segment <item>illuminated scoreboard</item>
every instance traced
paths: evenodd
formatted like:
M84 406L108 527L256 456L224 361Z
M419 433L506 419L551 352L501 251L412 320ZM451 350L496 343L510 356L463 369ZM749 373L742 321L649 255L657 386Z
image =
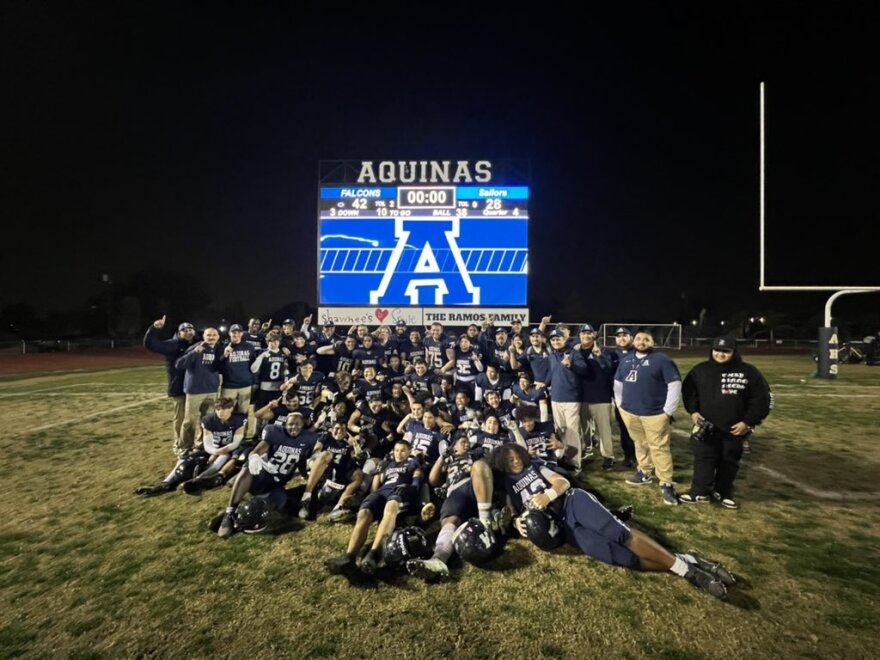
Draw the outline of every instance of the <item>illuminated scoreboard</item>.
M333 306L429 306L524 307L527 303L529 185L505 185L491 180L491 162L481 161L462 174L460 160L454 173L448 161L402 161L397 170L366 171L355 185L330 185L322 183L319 190L319 304ZM388 180L400 185L385 185ZM414 181L404 183L394 179Z

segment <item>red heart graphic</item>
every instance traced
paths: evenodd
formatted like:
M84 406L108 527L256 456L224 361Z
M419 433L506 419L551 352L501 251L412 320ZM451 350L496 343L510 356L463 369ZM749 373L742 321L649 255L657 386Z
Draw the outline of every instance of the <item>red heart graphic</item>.
M388 315L389 313L387 309L376 309L375 311L375 315L380 322L384 321L384 320Z

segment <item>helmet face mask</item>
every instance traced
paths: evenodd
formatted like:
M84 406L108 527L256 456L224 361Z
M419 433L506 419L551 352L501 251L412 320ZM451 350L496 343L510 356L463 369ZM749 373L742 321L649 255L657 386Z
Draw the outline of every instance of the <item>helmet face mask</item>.
M486 524L477 518L471 518L457 528L453 536L453 545L456 552L463 560L478 566L489 562L499 554L501 546L495 534Z
M406 527L393 531L384 541L382 557L387 565L395 568L404 566L407 560L422 558L430 554L428 541L423 531L417 527Z

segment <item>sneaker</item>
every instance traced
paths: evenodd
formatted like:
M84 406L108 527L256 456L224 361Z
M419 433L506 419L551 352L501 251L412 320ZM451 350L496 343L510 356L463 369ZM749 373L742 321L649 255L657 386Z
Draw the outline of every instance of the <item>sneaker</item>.
M614 465L614 458L604 458L601 467L605 471L609 471L613 469Z
M174 487L167 482L164 481L152 486L143 486L136 489L135 494L144 497L151 497L161 495L173 491Z
M678 495L676 493L673 484L666 484L661 487L661 493L663 500L664 504L668 505L677 506L679 503Z
M679 494L679 500L684 503L689 504L707 504L711 501L709 496L702 495L698 495L694 496L689 493Z
M378 567L378 562L372 552L369 552L362 561L361 565L361 569L365 574L370 575L374 574Z
M353 511L346 508L333 509L326 517L326 520L331 523L339 523L349 521L353 516Z
M331 574L341 574L351 569L355 566L355 562L354 558L346 554L339 557L329 559L324 562L325 567Z
M708 572L725 585L730 586L736 584L736 580L732 573L726 569L723 565L717 562L710 561L697 552L692 551L686 554L695 559L695 565L703 570Z
M646 474L639 470L638 469L631 477L627 479L625 483L637 486L650 484L653 480L653 478L650 474Z
M727 595L727 587L719 580L709 572L704 570L698 566L693 564L689 564L688 571L684 578L697 589L704 591L717 598L722 599Z
M416 559L407 561L406 566L407 570L410 574L427 582L436 582L445 577L449 577L449 571L447 565L439 559L434 558L427 560L422 560Z
M196 478L183 483L182 487L184 492L191 495L197 495L204 491L221 486L223 483L223 476L219 474L215 474L215 475L203 478Z
M234 534L235 530L233 515L230 513L225 513L221 522L217 533L220 538L229 538Z
M298 512L298 517L302 520L308 520L310 516L310 501L309 501L302 504Z
M722 497L720 493L714 492L712 496L713 500L725 508L733 510L738 510L740 507L737 501L731 497Z

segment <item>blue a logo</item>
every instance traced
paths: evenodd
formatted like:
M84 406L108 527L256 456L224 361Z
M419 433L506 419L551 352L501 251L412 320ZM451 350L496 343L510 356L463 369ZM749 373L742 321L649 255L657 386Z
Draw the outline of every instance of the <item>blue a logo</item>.
M480 288L473 285L460 249L456 241L460 234L460 222L458 218L425 220L397 218L395 222L395 236L397 242L391 253L378 288L370 291L370 304L382 304L384 298L393 301L405 298L413 305L480 305ZM403 268L401 257L406 249L418 251L419 255L411 269Z

